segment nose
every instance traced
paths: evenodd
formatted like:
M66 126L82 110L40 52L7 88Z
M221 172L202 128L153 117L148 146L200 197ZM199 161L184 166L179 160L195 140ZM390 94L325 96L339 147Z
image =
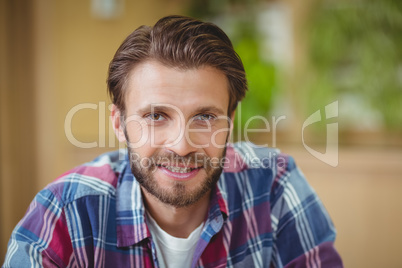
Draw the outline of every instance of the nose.
M191 132L188 131L185 126L181 125L182 126L175 126L175 131L172 130L170 134L168 135L172 138L168 139L171 141L166 145L166 149L171 151L180 156L185 156L189 154L197 151L197 145L193 143L190 136Z

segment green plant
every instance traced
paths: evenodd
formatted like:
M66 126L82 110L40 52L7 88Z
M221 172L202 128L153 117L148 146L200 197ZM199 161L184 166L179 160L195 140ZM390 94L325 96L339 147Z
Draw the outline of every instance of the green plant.
M261 47L262 41L258 30L258 26L256 20L261 2L260 0L192 0L189 9L189 15L202 18L209 20L216 21L218 25L222 27L229 36L233 44L236 51L241 58L246 71L249 89L244 100L239 104L240 108L237 113L234 123L235 129L242 129L247 123L249 128L257 128L264 123L260 120L256 119L246 123L249 119L256 115L266 117L272 106L272 101L277 84L277 68L272 62L268 62L261 57L262 53L270 53L267 51L263 51ZM234 130L235 140L243 138L235 136L238 132Z
M266 62L261 59L258 39L248 38L240 38L235 44L235 49L242 59L246 71L248 82L249 90L244 100L240 103L241 107L241 113L236 115L238 117L235 121L235 127L243 127L249 119L256 115L266 117L271 107L276 84L276 75L277 69L274 64ZM249 125L251 127L258 127L262 122L258 120L252 120Z
M402 114L401 109L402 99L402 5L400 1L393 0L371 1L354 1L338 0L336 1L317 1L307 28L310 46L309 53L312 74L308 86L309 90L305 101L311 112L318 107L322 107L332 100L347 94L356 96L374 111L378 111L381 115L384 125L389 129L402 129Z

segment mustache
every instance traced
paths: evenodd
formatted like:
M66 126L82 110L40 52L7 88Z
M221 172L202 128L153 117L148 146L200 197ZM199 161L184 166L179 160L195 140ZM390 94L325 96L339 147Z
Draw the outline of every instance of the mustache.
M178 155L173 152L156 153L148 157L142 157L137 153L130 152L130 160L133 162L140 162L144 166L149 166L147 167L156 166L175 166L195 168L200 168L208 166L211 158L206 155L202 153L190 153L186 156L182 156Z

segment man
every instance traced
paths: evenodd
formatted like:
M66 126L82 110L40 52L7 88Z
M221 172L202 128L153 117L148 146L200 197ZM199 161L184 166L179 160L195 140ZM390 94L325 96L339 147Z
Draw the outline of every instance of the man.
M10 240L4 267L322 267L343 267L340 258L333 246L335 235L334 227L320 201L290 157L268 148L259 148L248 143L228 144L237 103L244 97L247 86L244 69L227 36L215 25L180 16L171 16L160 19L153 27L142 26L129 35L119 48L110 64L108 80L108 89L113 101L112 116L113 126L119 141L127 143L128 152L114 152L106 154L63 175L40 192L33 201L25 216L15 229Z

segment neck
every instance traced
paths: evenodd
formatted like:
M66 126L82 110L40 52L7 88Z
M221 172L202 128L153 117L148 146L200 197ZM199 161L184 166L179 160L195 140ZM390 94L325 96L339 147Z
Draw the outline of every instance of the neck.
M203 196L200 200L190 206L177 208L163 203L149 193L144 188L142 190L145 206L148 212L163 230L174 237L183 238L187 238L204 220L208 210L211 191Z

